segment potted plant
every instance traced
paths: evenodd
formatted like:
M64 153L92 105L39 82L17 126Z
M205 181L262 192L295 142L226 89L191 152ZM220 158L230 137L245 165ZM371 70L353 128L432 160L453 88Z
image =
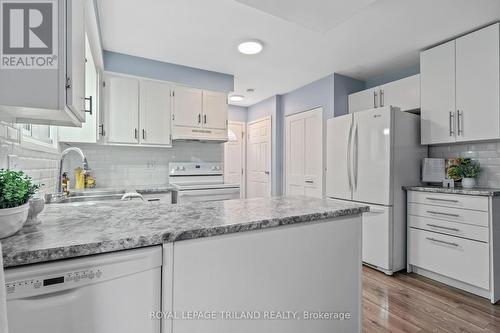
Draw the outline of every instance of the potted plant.
M468 158L458 158L454 160L453 165L449 167L448 172L448 176L453 179L462 181L462 187L467 188L472 188L476 186L476 178L478 178L480 174L481 170L479 163Z
M16 171L5 169L0 169L0 238L5 238L15 233L22 228L25 223L26 222L29 210L29 200L35 193L39 189L39 185L33 184L32 179L26 175L21 171Z

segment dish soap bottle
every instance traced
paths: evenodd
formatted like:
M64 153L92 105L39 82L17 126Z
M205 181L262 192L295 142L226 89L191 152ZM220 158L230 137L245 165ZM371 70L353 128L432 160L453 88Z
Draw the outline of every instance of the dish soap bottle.
M75 188L76 190L80 190L84 189L85 185L84 174L83 170L81 167L77 167L79 168L76 168L74 173L75 179Z
M65 171L62 175L62 192L67 195L69 194L70 182L69 178L68 177L66 172Z

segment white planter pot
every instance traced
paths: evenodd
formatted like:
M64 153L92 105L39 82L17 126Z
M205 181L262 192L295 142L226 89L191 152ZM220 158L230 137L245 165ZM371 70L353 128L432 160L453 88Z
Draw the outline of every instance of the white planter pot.
M0 209L0 238L4 238L13 235L23 227L27 219L30 205L28 203L17 207L4 209Z
M465 188L472 188L476 186L476 178L463 178L462 181L462 187Z

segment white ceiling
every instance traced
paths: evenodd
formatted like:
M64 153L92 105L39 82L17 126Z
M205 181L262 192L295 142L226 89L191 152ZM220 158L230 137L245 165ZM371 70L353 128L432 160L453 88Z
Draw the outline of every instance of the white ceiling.
M231 104L248 106L274 95L288 92L334 72L362 79L372 78L386 72L417 64L419 50L494 21L500 20L500 0L288 0L294 5L287 8L284 0L98 0L104 49L147 58L235 75L235 93L245 95L245 101ZM263 40L265 47L264 52L255 56L240 55L236 50L237 43L247 38ZM254 88L256 92L246 93L247 88Z

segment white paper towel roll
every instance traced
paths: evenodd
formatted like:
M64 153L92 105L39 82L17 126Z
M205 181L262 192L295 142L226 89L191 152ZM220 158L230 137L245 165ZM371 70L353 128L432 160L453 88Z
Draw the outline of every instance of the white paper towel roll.
M6 300L5 279L3 265L2 248L0 242L0 332L3 333L8 333L7 316Z

